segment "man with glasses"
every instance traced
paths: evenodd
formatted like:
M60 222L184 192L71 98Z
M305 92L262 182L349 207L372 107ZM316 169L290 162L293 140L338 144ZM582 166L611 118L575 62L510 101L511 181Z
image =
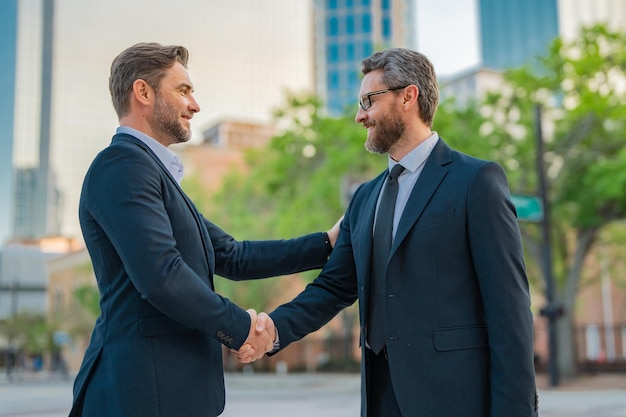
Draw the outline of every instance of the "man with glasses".
M367 129L366 148L371 152L387 154L389 169L357 189L347 209L333 254L320 274L298 297L270 313L279 337L272 354L321 327L344 308L359 300L363 417L526 417L538 415L533 362L533 321L520 232L503 168L494 162L480 160L451 149L432 127L439 97L437 80L431 62L419 52L395 48L376 53L362 62L363 77L356 121ZM245 348L239 353L243 361L254 350Z

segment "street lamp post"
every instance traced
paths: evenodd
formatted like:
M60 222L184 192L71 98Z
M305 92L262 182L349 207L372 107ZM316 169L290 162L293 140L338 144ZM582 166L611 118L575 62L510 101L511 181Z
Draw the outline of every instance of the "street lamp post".
M557 356L557 335L556 328L557 320L563 312L559 304L555 302L554 278L552 272L552 263L550 229L550 206L548 196L548 188L545 170L544 159L544 145L541 122L541 107L537 104L535 108L536 148L536 166L538 178L538 193L543 205L543 216L540 222L541 226L542 241L541 248L541 262L546 286L545 293L547 305L541 309L541 315L546 317L548 321L548 338L549 358L548 363L550 382L553 387L559 385L559 376Z

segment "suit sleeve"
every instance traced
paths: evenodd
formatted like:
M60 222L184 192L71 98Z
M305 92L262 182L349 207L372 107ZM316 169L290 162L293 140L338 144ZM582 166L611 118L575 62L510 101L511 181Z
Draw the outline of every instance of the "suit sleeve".
M355 266L352 250L350 228L348 219L350 215L350 206L341 224L339 236L334 249L328 261L317 278L304 289L294 300L280 306L270 314L280 335L280 349L284 349L290 344L317 330L326 324L342 310L355 302L358 296Z
M523 258L521 235L514 208L510 198L507 181L503 169L495 163L486 163L478 170L470 186L468 197L468 231L473 262L483 301L488 328L488 335L490 348L492 417L534 416L535 388L533 356L533 324L528 283Z
M248 241L238 241L211 222L204 219L215 253L216 273L232 280L243 280L261 278L295 273L323 267L328 259L328 250L324 233L313 233L297 238L282 240Z
M90 249L95 271L101 283L103 314L114 314L107 300L136 297L133 293L120 295L129 290L125 282L127 276L142 299L148 302L164 315L183 325L215 338L230 348L239 348L248 336L250 325L248 313L227 299L214 292L210 284L208 265L203 277L185 262L180 251L182 242L177 242L174 237L173 222L189 227L189 236L200 233L185 204L180 204L180 212L168 212L164 202L165 193L177 192L156 162L141 148L135 145L113 145L106 149L96 158L84 182L80 210L81 224L87 242L91 242ZM188 256L206 257L203 247L191 240L183 244L191 251Z

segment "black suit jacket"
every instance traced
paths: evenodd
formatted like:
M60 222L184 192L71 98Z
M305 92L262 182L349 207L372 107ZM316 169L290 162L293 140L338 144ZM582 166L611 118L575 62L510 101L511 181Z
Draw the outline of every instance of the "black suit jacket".
M85 241L91 257L101 296L101 311L74 386L74 406L70 415L131 417L142 416L216 417L224 408L222 344L237 350L247 338L250 322L247 312L215 292L213 284L214 273L232 279L250 279L284 274L321 267L328 257L323 234L318 233L287 241L239 242L202 216L152 151L141 141L130 135L114 135L112 143L95 158L85 178L80 200L79 217Z
M385 320L388 360L393 386L400 408L405 416L436 417L536 417L536 396L533 361L533 322L520 232L504 172L496 163L476 159L452 150L440 139L429 157L404 209L391 250L388 266ZM380 176L360 187L355 193L346 213L335 249L318 278L295 299L270 313L280 334L281 348L322 326L341 310L358 299L361 328L361 347L365 346L365 331L368 306L373 223L377 199L386 175L384 171ZM362 361L362 415L366 416L365 366Z

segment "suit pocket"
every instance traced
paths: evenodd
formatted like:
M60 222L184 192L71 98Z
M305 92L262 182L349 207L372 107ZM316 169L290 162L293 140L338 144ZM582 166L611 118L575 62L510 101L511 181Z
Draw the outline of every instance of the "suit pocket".
M435 329L433 335L434 346L435 350L440 352L447 351L488 348L487 326L469 326L467 327L460 327L439 329Z
M433 213L424 213L417 223L417 227L420 229L427 228L439 225L453 220L455 216L455 212L454 208L447 211L441 211Z
M152 337L164 335L187 334L192 334L197 332L192 329L182 325L174 320L164 316L154 316L152 317L140 317L138 325L139 325L140 334L145 337Z

